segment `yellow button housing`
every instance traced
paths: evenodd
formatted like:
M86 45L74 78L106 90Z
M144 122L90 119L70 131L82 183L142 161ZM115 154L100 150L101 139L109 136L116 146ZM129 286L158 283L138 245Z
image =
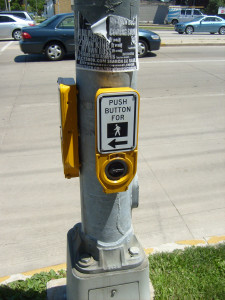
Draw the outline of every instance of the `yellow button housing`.
M78 129L77 106L77 91L75 83L73 78L59 78L58 81L59 86L60 102L61 131L61 145L62 159L64 170L64 174L66 178L79 177L79 169L80 165L79 161L78 144Z
M95 104L96 112L95 137L96 135L96 175L103 188L104 193L112 193L123 192L127 190L137 171L137 160L138 152L137 148L138 144L138 132L140 94L132 88L126 87L122 88L115 88L99 89L96 94ZM102 110L97 106L101 106L98 101L100 97L103 104L104 98L107 99L120 99L115 101L119 105L123 105L120 103L126 103L131 102L130 98L126 102L126 97L135 97L136 105L133 109L114 109L114 111L122 112L116 115L123 120L121 123L114 121L108 121L108 118L105 123L99 122L102 117ZM97 136L101 133L101 130L108 131L110 130L110 136L107 140L107 145L112 145L112 150L108 150L111 146L106 146L107 153L104 153L104 149L100 153L99 141L102 137ZM123 137L113 136L112 130L109 128L116 128L117 125L124 126L124 133ZM129 149L124 151L119 149L123 147L125 148L128 143L129 139L133 141L134 139L134 146L130 152ZM132 116L126 119L127 115L121 115L125 111L131 111L134 118L132 125L128 123L132 121ZM107 114L110 110L102 104ZM133 127L132 135L129 133L129 127ZM104 132L104 136L108 136L108 132ZM109 103L112 103L112 100L105 100ZM117 143L120 147L116 148ZM104 125L104 128L100 127Z

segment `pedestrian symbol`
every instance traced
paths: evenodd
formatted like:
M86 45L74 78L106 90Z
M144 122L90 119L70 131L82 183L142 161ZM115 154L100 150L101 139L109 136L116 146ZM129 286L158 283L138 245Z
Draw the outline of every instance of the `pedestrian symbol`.
M118 125L117 123L114 129L115 133L115 136L118 136L116 135L120 136L120 129L121 129Z
M124 137L128 136L128 122L123 122L119 123L111 123L107 124L107 138L120 137Z

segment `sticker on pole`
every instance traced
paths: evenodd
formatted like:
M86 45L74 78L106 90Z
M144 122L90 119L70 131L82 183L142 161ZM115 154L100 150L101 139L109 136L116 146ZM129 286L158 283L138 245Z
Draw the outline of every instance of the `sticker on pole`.
M137 134L138 112L139 94L135 91L131 89L124 92L101 92L97 97L96 103L97 113L97 147L99 153L111 153L116 152L131 151L135 149L137 144ZM99 91L105 91L103 89ZM115 89L109 89L112 90L117 90Z
M106 17L91 25L90 23L79 14L78 30L75 36L77 40L76 45L76 60L77 68L82 69L86 69L95 71L114 72L134 71L138 69L138 43L137 16L132 20L122 17L113 15L109 15Z

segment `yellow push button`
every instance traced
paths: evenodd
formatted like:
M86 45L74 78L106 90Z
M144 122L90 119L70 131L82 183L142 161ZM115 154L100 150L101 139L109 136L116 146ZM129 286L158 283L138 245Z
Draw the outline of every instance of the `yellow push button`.
M95 100L96 116L96 123L95 127L96 137L96 174L98 179L102 186L105 193L113 193L126 191L130 183L133 179L136 173L137 167L137 148L138 132L139 110L140 97L138 92L133 89L128 87L116 88L98 89Z

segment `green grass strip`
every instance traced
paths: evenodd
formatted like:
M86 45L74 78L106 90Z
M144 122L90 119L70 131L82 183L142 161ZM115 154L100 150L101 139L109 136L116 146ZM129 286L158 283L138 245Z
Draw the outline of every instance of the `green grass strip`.
M191 247L184 250L176 250L171 253L164 253L154 254L149 256L150 270L150 277L155 290L155 300L162 300L166 299L177 300L225 300L225 243L214 246L198 247ZM4 285L0 285L0 300L46 300L47 293L46 288L47 282L53 279L57 279L66 277L66 271L62 270L58 272L52 270L49 272L43 272L34 275L24 281L20 280Z
M8 284L9 285L1 285L0 288L0 300L46 300L47 294L46 286L48 281L49 281L53 279L58 279L66 277L66 272L65 270L61 270L56 273L53 269L49 272L42 272L38 274L33 275L32 277L25 280L18 280Z
M216 300L218 299L225 300L225 244L221 244L216 246L198 247L191 247L184 250L176 250L171 253L162 253L151 255L149 256L150 270L150 277L155 290L155 300L168 299L178 300L183 299L193 299Z
M154 26L148 25L150 26L140 25L139 27L140 29L144 29L153 31L157 31L155 30L160 31L160 30L163 31L163 30L166 31L164 30L169 31L174 31L174 26Z

